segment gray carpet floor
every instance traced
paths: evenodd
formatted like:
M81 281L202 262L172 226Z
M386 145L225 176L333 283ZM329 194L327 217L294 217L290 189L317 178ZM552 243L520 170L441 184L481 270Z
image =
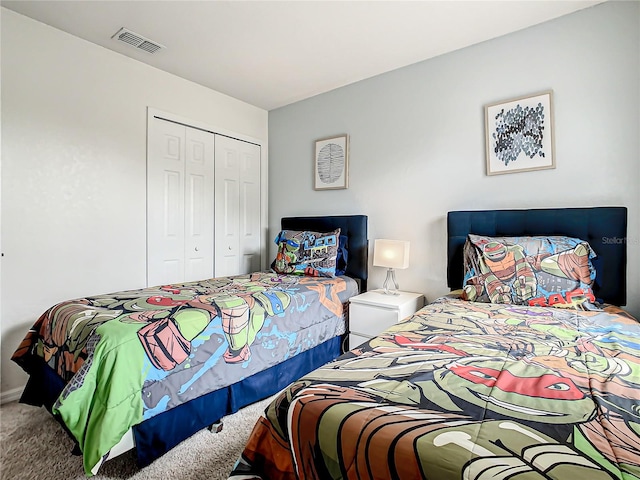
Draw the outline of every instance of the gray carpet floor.
M130 479L135 480L222 480L227 478L242 450L256 422L270 399L267 399L247 407L223 419L224 427L220 433L211 433L206 429L197 433L145 468L137 467L134 453L130 451L104 463L94 480ZM46 480L85 479L81 457L72 455L73 443L61 427L44 408L38 408L13 402L0 406L0 478L8 480Z

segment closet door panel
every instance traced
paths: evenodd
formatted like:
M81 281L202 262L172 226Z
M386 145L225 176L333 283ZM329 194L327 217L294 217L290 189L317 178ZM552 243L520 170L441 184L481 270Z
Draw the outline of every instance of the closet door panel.
M147 281L148 285L156 285L182 280L184 273L184 250L185 246L184 225L184 200L185 152L184 127L170 122L154 119L154 125L150 130L148 162L147 209L148 264Z
M238 211L238 182L231 179L222 179L222 191L216 202L216 242L215 246L216 252L216 276L225 276L236 275L240 273L239 264Z
M239 237L239 195L240 191L239 178L239 156L238 143L243 143L227 137L216 135L215 146L215 246L215 277L241 274L240 266L239 251L240 244Z
M240 171L241 193L239 201L240 221L240 229L239 233L240 243L240 249L242 253L241 262L241 268L244 273L261 270L260 237L261 231L260 206L261 198L260 175L260 146L242 141L241 152Z
M185 194L185 222L184 226L185 236L185 281L195 281L213 277L214 251L214 148L214 135L207 132L186 127Z

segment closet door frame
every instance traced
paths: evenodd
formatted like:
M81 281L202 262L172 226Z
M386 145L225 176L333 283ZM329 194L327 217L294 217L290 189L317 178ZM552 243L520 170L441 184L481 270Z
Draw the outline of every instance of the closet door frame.
M260 219L261 224L260 245L261 269L266 269L270 262L267 257L268 233L268 149L267 139L263 140L195 120L184 117L152 107L147 107L147 165L150 151L150 137L148 133L154 118L158 118L180 124L185 126L202 130L213 134L225 136L257 145L260 147ZM148 261L148 250L145 263L147 273L149 268ZM214 230L215 228L215 217L214 219ZM147 240L147 251L148 249L148 239ZM149 221L148 216L146 221Z

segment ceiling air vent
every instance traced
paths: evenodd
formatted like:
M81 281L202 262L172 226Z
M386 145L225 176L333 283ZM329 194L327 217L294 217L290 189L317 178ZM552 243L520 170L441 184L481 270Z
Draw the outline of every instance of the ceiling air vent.
M148 39L123 27L115 34L111 38L128 44L136 48L152 54L165 47L158 43Z

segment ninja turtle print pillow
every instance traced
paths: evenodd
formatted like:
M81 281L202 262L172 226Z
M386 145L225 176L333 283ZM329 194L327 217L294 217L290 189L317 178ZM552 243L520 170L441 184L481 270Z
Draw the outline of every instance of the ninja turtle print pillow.
M339 244L340 228L330 232L323 232L282 230L274 240L278 247L277 255L271 266L275 272L283 274L295 274L312 276L335 277Z
M596 309L593 288L596 272L592 262L595 254L588 242L575 238L560 236L549 236L491 237L469 234L464 247L464 277L462 298L469 301L537 306L549 306L573 309L588 310Z

